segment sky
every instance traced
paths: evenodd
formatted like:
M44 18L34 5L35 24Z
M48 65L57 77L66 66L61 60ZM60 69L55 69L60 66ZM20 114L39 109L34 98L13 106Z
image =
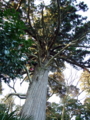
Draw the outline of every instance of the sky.
M71 73L73 74L76 73L78 77L79 78L81 71L77 71L74 69L69 65L67 65L67 67L65 71L64 70L64 75L65 73L67 80L69 78ZM26 86L28 86L27 83L20 85L20 81L18 79L17 81L17 85L14 87L19 90L18 91L19 93L23 92L21 93L26 93L28 87ZM5 95L9 93L9 92L13 92L13 90L12 89L8 89L7 85L3 83L4 87L3 95ZM53 102L59 103L60 99L56 96L55 95L51 98L49 98L51 99L48 101ZM80 12L82 11L78 12L84 16L88 16L88 20L90 20L90 9L86 12ZM83 1L88 5L88 8L90 8L90 0L77 0L78 2ZM23 104L24 100L21 101L18 97L16 100L17 105L18 104ZM49 0L43 0L45 2L46 6L47 5L49 4ZM40 3L41 0L37 0L39 1L38 3ZM1 95L0 97L2 97ZM80 98L82 98L81 96Z
M87 16L89 21L90 19L90 0L77 0L78 2L82 1L87 4L87 5L89 9L87 12L80 12L80 14L84 15L82 16Z

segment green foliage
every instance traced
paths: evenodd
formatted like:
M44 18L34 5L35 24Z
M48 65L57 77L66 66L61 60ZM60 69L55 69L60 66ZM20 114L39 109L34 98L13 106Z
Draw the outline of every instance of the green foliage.
M4 112L6 111L2 112L0 110L0 120L32 120L34 119L30 116L29 118L20 118L19 116L14 113L17 111L14 111L10 113L8 111Z
M7 107L6 104L0 104L0 114L2 112L6 112L7 111Z
M19 19L19 15L18 12L17 12L13 9L7 9L3 11L1 9L0 11L0 74L4 74L8 75L12 78L14 78L18 75L19 75L21 69L23 69L23 66L28 58L27 59L27 54L26 56L25 52L27 53L29 52L30 54L30 50L27 48L31 46L32 42L32 40L30 39L26 40L25 33L24 31L26 28L23 21Z
M61 120L62 112L63 106L55 103L53 103L47 107L46 116L47 116L46 120ZM64 120L70 119L70 117L66 111L65 113Z
M66 104L65 107L64 120L68 120L73 117L75 117L75 120L89 120L90 118L90 101L89 103L85 103L83 104L79 101L75 99L69 99L67 103L64 104ZM64 106L65 105L61 104L52 103L52 104L48 106L47 111L47 119L45 120L61 120L62 112Z
M14 114L15 112L10 113L10 114L7 112L2 112L4 113L0 113L0 119L3 120L19 120L17 119L16 118L15 116L14 118Z

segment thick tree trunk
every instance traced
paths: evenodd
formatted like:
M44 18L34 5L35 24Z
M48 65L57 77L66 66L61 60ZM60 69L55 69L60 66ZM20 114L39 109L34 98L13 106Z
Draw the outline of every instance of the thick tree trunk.
M46 100L47 92L48 76L48 69L37 68L35 71L33 78L33 81L31 85L28 90L27 95L26 101L22 109L21 113L21 117L27 117L32 116L34 120L45 120L46 108Z

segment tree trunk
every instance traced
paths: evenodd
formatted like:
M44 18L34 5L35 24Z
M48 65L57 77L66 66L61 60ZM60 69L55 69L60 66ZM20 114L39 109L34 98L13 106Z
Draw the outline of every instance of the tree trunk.
M34 75L32 79L33 81L31 85L30 85L28 90L27 95L26 101L22 109L21 113L21 117L31 117L29 116L33 117L34 120L45 120L46 108L46 100L47 92L48 76L48 69L37 68L34 73Z
M65 110L66 104L65 106L66 102L66 95L63 99L63 105L61 117L61 120L64 120L65 116Z
M65 114L65 105L64 103L62 111L61 120L64 120Z

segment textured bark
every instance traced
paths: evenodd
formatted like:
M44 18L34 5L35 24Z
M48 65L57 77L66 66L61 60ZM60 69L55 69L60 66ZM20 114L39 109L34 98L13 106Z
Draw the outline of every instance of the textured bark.
M47 92L48 76L48 69L37 68L35 71L33 78L33 82L29 88L28 91L26 101L22 109L21 114L22 117L27 117L32 116L34 120L45 120L46 108L46 100Z

